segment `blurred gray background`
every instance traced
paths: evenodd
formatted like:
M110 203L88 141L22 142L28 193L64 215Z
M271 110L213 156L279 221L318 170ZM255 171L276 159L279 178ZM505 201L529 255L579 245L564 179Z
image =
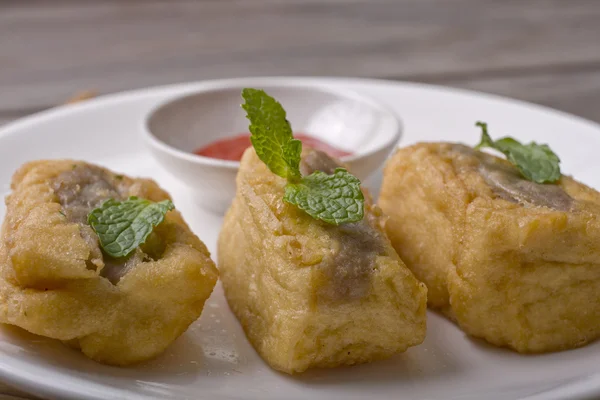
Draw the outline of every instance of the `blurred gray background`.
M92 90L103 94L140 87L211 78L257 75L288 75L353 76L416 81L480 90L536 102L600 121L600 0L229 0L173 1L131 0L96 1L56 0L50 1L0 0L0 124L64 102L81 91Z
M114 0L104 1L82 0L0 0L0 125L29 114L61 104L69 99L157 85L214 78L259 75L353 76L424 82L480 90L544 104L600 122L600 0L210 0L192 1ZM0 384L0 393L13 394L17 392Z

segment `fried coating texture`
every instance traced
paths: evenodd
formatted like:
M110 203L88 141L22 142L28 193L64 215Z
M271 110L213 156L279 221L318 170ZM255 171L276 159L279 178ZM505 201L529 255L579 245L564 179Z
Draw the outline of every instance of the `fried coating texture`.
M237 194L225 218L218 242L218 264L227 300L255 349L275 369L292 374L314 367L330 367L368 362L390 356L424 341L426 326L426 289L405 266L391 246L380 225L383 219L376 207L368 205L363 221L338 227L316 220L282 200L286 181L270 172L251 147L245 152L237 178ZM302 167L304 174L319 169L329 173L338 164L321 152L304 153Z
M83 162L63 160L31 162L20 168L13 177L12 192L6 199L7 212L0 236L0 322L18 326L36 334L61 340L81 350L85 355L99 362L116 365L127 365L156 357L200 316L205 301L210 295L217 280L217 271L204 244L191 232L178 211L170 211L144 244L129 258L116 260L102 254L95 234L87 224L87 213L109 197L120 199L136 196L154 201L169 199L169 195L151 180L129 178Z
M482 338L495 345L508 347L520 352L546 352L568 349L586 344L600 336L600 193L564 175L557 184L539 184L524 180L513 166L504 160L462 145L445 143L422 143L399 150L386 164L379 205L389 217L387 232L395 248L407 265L429 288L429 305L439 309L455 321L468 334Z

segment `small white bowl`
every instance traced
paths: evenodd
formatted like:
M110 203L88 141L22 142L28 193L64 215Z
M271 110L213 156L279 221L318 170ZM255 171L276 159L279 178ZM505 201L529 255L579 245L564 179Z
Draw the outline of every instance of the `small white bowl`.
M365 180L380 167L395 147L401 135L402 125L397 116L382 105L356 92L303 84L281 83L256 86L237 84L226 84L168 100L151 111L145 121L143 129L145 138L153 155L166 170L198 194L197 198L203 207L221 213L227 209L235 194L235 177L240 163L236 161L229 161L195 155L194 151L217 140L248 132L249 123L241 106L241 92L244 87L254 87L263 89L283 105L294 132L310 135L351 154L341 159L359 179Z

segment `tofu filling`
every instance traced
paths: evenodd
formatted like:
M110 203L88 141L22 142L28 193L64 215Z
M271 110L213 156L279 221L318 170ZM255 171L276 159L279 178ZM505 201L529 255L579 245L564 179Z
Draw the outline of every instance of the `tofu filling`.
M375 219L370 213L366 213L364 219L360 222L345 224L338 226L330 225L326 227L331 233L331 237L336 238L337 245L332 250L334 254L331 263L325 266L325 273L331 283L320 290L319 296L328 300L336 301L361 299L369 294L370 284L370 275L374 270L378 256L385 255L385 249L383 244L385 240L381 232L374 228L375 221L368 218ZM322 151L309 150L303 158L299 168L303 175L308 175L318 170L328 174L334 173L335 169L342 166Z
M104 254L101 249L97 235L89 225L87 219L90 212L99 206L106 200L112 198L118 200L123 200L127 198L127 187L118 184L118 178L109 174L98 167L82 165L74 165L71 171L64 172L57 177L52 186L55 194L62 207L62 211L69 222L78 224L80 228L80 234L90 248L90 255L86 262L87 268L98 271L100 275L106 278L112 283L116 285L123 276L132 268L138 264L153 259L139 248L129 256L117 259Z
M531 206L546 207L560 211L571 211L575 201L565 192L563 188L555 184L541 184L524 179L519 173L517 169L489 155L463 145L456 145L455 150L468 156L476 157L479 162L478 171L488 185L499 198L526 206Z

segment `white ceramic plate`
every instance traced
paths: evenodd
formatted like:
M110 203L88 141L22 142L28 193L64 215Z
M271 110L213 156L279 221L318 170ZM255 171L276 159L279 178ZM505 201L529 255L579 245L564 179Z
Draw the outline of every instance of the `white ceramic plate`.
M0 332L0 378L28 392L52 398L93 399L141 399L156 398L179 399L392 399L561 399L598 398L600 394L600 342L572 351L536 356L524 356L468 338L455 326L434 313L429 313L427 338L423 344L389 360L366 365L328 370L313 370L293 378L273 371L255 353L226 304L219 285L205 307L201 318L157 360L132 368L117 368L99 365L57 342L34 336L15 328L3 328ZM215 82L203 82L125 93L48 111L13 123L0 131L0 194L7 192L10 177L15 169L25 161L41 158L75 158L97 163L128 174L153 177L173 195L175 202L193 229L214 253L221 219L198 208L189 192L171 179L157 165L141 145L140 124L147 111L166 98L208 86ZM600 126L579 118L533 105L488 95L416 84L347 79L281 78L290 81L302 81L358 90L389 104L406 122L402 145L425 140L457 141L474 144L480 137L473 123L478 120L488 121L493 136L513 135L521 139L546 142L560 154L564 172L600 189L599 169ZM258 86L273 79L256 79L252 85ZM5 212L3 203L0 207L0 220Z

